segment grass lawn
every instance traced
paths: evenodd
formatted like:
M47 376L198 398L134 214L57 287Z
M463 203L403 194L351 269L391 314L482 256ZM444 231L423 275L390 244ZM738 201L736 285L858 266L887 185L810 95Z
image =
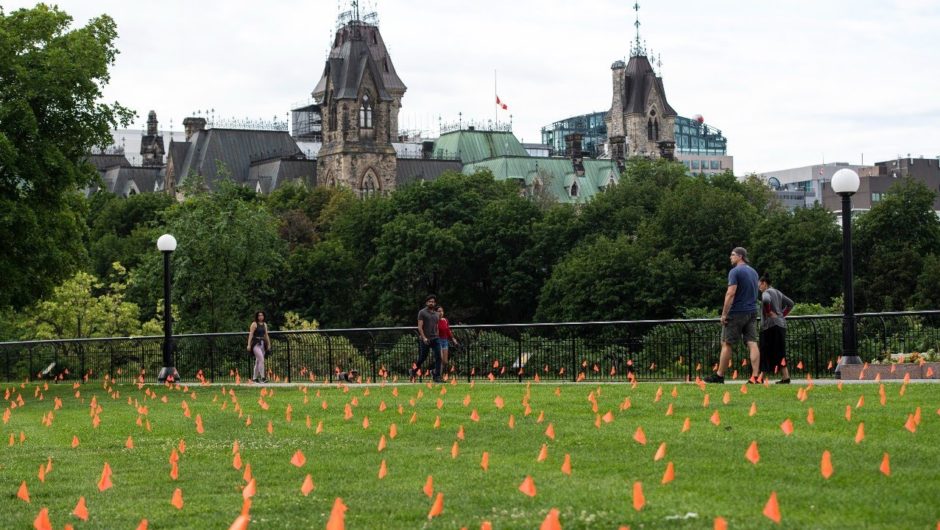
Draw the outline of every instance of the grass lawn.
M346 528L479 528L487 521L495 528L538 528L554 507L563 528L713 528L720 516L730 528L777 528L762 512L775 492L783 528L936 528L940 516L940 385L885 383L882 405L878 385L700 386L682 383L618 385L535 383L530 385L482 382L440 385L334 386L162 386L110 385L100 380L82 385L33 383L6 386L0 450L0 528L30 528L44 507L53 527L135 529L146 518L150 528L228 528L242 512L247 464L256 487L249 508L251 528L325 528L337 497L343 499ZM98 491L105 463L110 467L112 488ZM820 470L824 452L831 454L832 474L827 480ZM72 513L82 496L88 511L87 522ZM442 493L443 512L429 520L429 510ZM534 497L519 491L527 476L534 482ZM760 458L755 465L745 456L754 441ZM308 473L315 488L306 495L300 490ZM173 450L178 454L178 478L171 477ZM170 503L178 487L183 502L180 510ZM671 463L675 480L663 484L664 474ZM25 480L30 502L17 497ZM889 455L890 475L881 471L884 455ZM291 462L300 451L306 461L299 467ZM780 426L787 419L793 423L789 436ZM637 482L646 503L637 507ZM570 475L562 471L566 456L570 456ZM488 470L481 466L483 452L488 453ZM234 467L236 441L241 468ZM433 495L423 493L430 476ZM379 479L383 461L387 475Z

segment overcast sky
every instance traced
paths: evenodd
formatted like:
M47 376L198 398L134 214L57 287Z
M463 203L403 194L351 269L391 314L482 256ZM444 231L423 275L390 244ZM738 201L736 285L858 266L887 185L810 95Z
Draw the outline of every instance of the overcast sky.
M785 2L733 0L640 0L641 37L662 61L661 72L669 102L681 116L703 115L707 123L724 131L737 174L837 161L870 163L906 155L940 156L940 59L940 2L933 0L792 0ZM401 128L437 130L438 115L447 123L458 118L485 120L494 118L494 70L498 72L498 94L509 106L517 137L527 142L540 142L540 128L556 120L611 107L611 62L628 57L634 33L632 2L608 0L371 0L363 0L378 10L381 30L397 72L408 87L400 116ZM182 119L196 110L215 109L216 118L284 118L293 103L307 99L322 72L340 6L349 0L164 0L148 4L123 0L59 0L57 4L81 24L103 12L117 20L120 52L104 97L136 109L141 128L150 109L156 110L162 128L180 130ZM33 2L0 0L7 13Z

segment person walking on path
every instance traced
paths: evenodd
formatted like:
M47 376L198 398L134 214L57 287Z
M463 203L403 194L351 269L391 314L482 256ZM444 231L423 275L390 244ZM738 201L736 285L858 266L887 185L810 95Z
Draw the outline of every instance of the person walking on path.
M257 383L267 383L265 371L265 356L270 350L271 342L266 323L265 313L259 310L249 328L248 344L247 348L249 352L254 354L255 359L252 380Z
M785 318L794 307L794 302L780 291L772 287L770 277L766 273L759 279L759 289L761 293L762 307L761 330L760 334L761 370L766 377L779 371L781 379L776 384L790 384L790 377L786 361L786 346L785 342L787 325Z
M442 361L442 367L446 370L448 365L450 344L452 343L456 346L460 346L449 327L449 323L445 317L443 306L438 305L437 310L439 317L438 329L439 333L439 339Z
M433 361L434 365L433 378L434 382L441 382L441 353L438 328L440 317L436 309L436 296L432 294L426 297L425 306L419 311L417 319L417 328L419 336L419 357L410 372L410 376L413 380L419 373L421 368L429 352L433 352L434 356Z
M748 264L746 248L736 246L730 254L731 270L728 275L728 286L725 294L721 317L722 331L720 355L717 372L706 377L704 382L724 384L724 374L731 363L732 345L743 339L748 347L752 371L747 383L758 383L760 356L758 344L757 316L758 273Z

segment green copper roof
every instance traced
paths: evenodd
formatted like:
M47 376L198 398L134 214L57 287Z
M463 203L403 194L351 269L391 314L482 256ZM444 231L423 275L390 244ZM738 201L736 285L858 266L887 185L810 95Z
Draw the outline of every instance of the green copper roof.
M523 156L502 156L464 165L463 172L469 174L481 168L489 169L497 180L517 180L524 184L529 192L534 192L538 180L543 191L561 203L582 203L599 193L610 183L613 177L614 182L619 181L619 174L615 164L610 160L597 160L587 159L583 161L585 175L577 177L570 159L564 158L550 158ZM571 193L572 185L576 190L576 196Z
M432 157L437 158L457 157L464 164L469 164L496 157L508 155L526 157L528 154L516 137L510 132L466 130L461 130L442 134L435 143Z

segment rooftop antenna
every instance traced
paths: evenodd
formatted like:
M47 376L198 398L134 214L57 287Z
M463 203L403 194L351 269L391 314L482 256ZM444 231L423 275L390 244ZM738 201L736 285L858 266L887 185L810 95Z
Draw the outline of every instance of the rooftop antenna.
M659 74L660 77L662 77L662 72L661 68L662 64L661 58L661 54L657 54L657 58L656 60L657 66L657 70Z
M352 0L353 18L354 21L359 21L359 5L358 0Z

